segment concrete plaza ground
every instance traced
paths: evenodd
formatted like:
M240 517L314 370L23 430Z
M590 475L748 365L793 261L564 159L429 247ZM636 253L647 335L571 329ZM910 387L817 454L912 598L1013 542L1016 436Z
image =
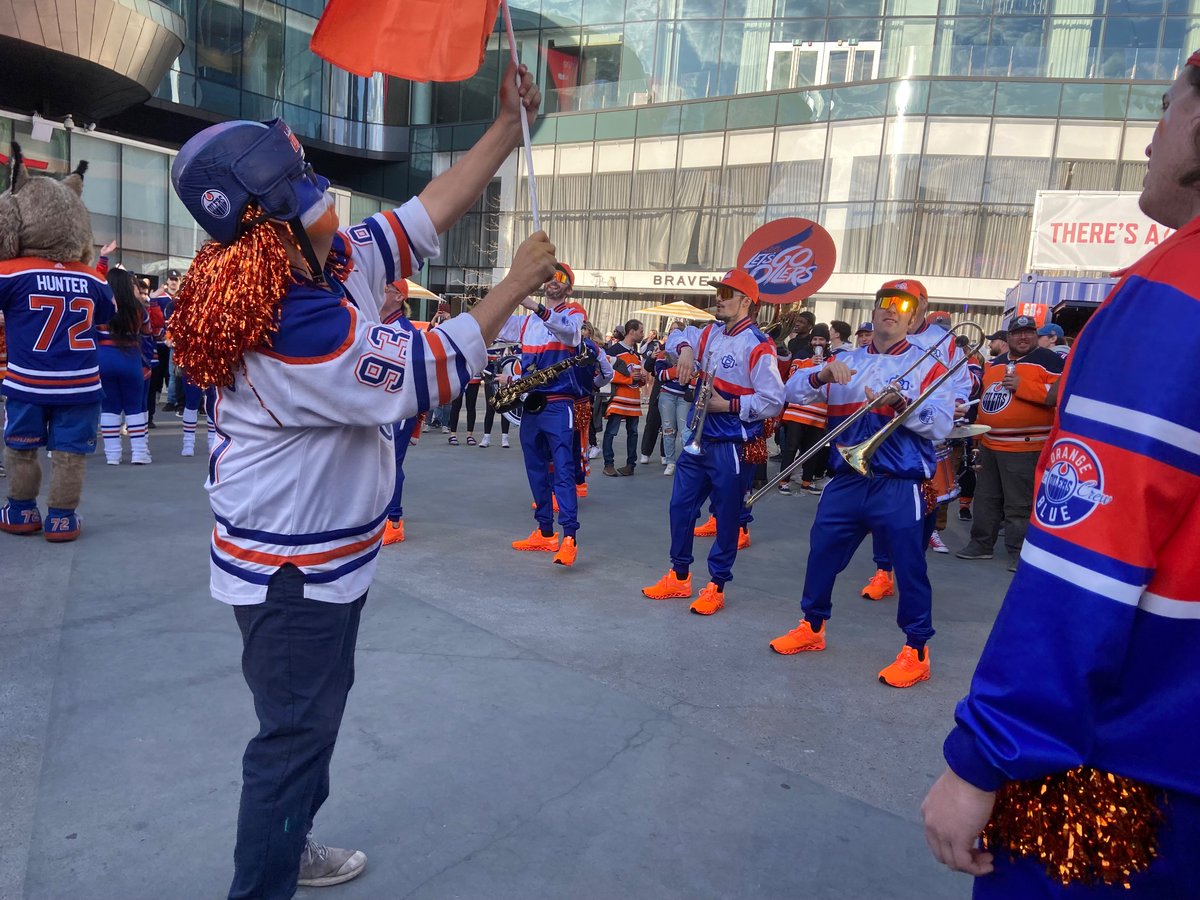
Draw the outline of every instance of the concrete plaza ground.
M970 880L938 868L925 848L917 811L923 793L942 768L940 748L1008 581L1004 560L970 563L930 554L936 624L932 681L902 692L882 686L874 676L901 648L893 600L871 604L856 595L872 567L866 545L838 585L827 652L784 658L768 652L767 641L795 624L815 497L775 497L757 507L752 547L739 555L726 609L712 619L689 615L683 601L651 602L638 593L666 570L668 480L656 461L629 478L593 477L592 495L581 503L580 561L569 571L507 545L533 527L519 449L448 447L444 436L430 432L409 455L405 544L386 549L363 618L355 683L333 764L333 792L317 822L319 840L367 851L367 873L351 884L299 896L339 898L850 898L966 898ZM81 540L65 546L0 534L0 897L57 900L220 897L229 883L242 749L257 726L240 670L240 641L233 615L207 595L209 514L203 486L204 459L178 457L178 421L167 413L151 436L152 467L106 467L100 455L90 460ZM966 538L956 522L946 540L956 549Z

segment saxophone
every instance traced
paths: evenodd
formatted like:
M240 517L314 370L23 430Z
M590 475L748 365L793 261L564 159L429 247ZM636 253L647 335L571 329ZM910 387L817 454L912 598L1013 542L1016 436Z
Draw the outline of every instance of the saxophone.
M499 386L491 399L491 404L495 410L502 413L522 402L522 395L526 395L523 400L525 412L537 413L544 409L546 402L545 394L537 390L552 383L558 375L577 365L583 365L594 361L595 358L587 347L582 347L578 354L531 373L508 384Z

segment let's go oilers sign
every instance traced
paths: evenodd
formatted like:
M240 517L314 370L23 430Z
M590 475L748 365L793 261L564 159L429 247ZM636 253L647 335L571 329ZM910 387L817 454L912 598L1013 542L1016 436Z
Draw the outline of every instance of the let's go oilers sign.
M738 255L738 265L749 273L759 285L761 301L774 304L782 304L800 301L817 292L830 279L836 260L836 249L832 238L824 228L815 222L801 218L783 218L765 224L752 233L743 244Z

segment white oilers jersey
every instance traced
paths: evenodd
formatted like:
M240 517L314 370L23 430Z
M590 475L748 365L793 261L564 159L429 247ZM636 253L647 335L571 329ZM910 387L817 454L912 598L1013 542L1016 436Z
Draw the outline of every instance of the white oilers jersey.
M762 435L762 422L779 414L784 406L783 382L779 373L774 343L747 318L727 326L720 322L702 327L688 326L669 335L665 347L667 354L677 354L682 347L693 347L697 371L712 375L714 391L731 402L733 409L728 413L709 413L705 422L703 439L719 441L746 441ZM695 411L694 403L688 419L690 425Z
M247 353L232 386L218 390L214 419L217 436L210 458L208 490L216 521L211 543L211 589L214 597L231 605L263 602L271 574L289 562L305 573L305 597L328 602L352 602L370 587L395 474L391 424L453 399L486 361L486 348L474 317L462 315L425 334L404 323L378 323L383 284L406 275L439 250L436 233L420 201L412 200L399 210L382 213L346 231L354 267L343 287L331 291L308 284L292 285L281 304L279 328L270 347Z
M827 425L831 431L866 403L865 387L880 393L889 383L897 383L906 401L911 403L945 373L945 366L929 356L905 377L900 378L925 352L907 340L902 339L882 354L872 344L837 355L837 359L855 372L848 384L822 384L818 379L819 368L799 369L792 374L785 387L788 403L807 405L824 400L827 404ZM945 439L953 424L953 390L945 383L905 420L904 425L883 442L871 460L871 471L877 475L921 480L931 477L937 462L933 444ZM882 407L862 416L836 440L837 445L848 446L870 438L889 423L895 413L893 407ZM839 453L833 452L830 457L832 470L838 474L850 471Z
M953 336L941 325L923 325L918 332L908 335L908 342L924 351L934 347L933 357L947 368L953 366L966 351L958 346ZM951 387L955 401L965 403L970 399L976 387L967 365L962 365L947 382Z

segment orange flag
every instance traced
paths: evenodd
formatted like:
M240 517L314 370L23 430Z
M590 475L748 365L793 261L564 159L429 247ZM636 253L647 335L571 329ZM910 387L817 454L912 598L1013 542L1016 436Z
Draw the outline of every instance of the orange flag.
M481 65L487 40L493 29L500 0L330 0L315 30L310 46L313 52L335 65L356 75L367 76L379 72L415 81L460 81L472 77Z

